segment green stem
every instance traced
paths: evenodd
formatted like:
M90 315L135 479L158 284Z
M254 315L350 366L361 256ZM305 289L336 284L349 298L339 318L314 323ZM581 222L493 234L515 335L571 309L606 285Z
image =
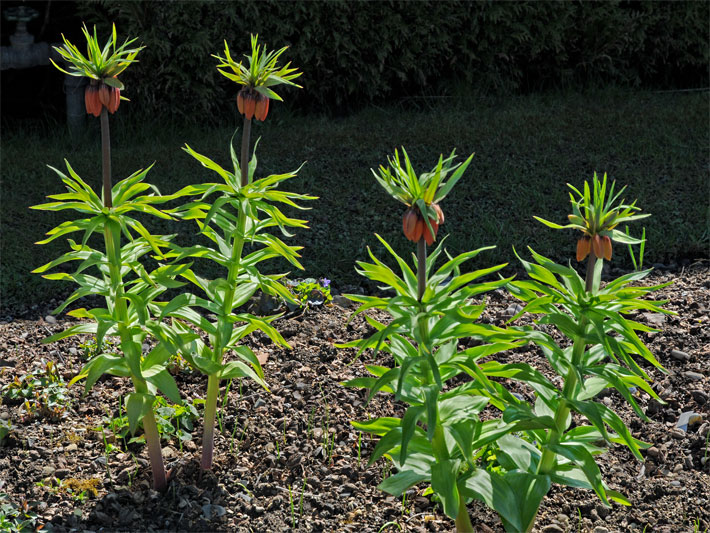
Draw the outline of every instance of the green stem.
M537 470L538 474L549 474L554 468L555 454L548 446L558 444L566 429L566 420L570 413L570 409L566 399L571 397L576 387L578 380L574 368L578 365L585 348L584 337L579 335L574 341L571 367L565 381L561 400L554 417L555 428L550 431L549 438L544 447L542 456ZM582 327L586 326L583 319Z
M555 455L547 446L559 444L559 439L566 429L565 422L570 412L570 408L564 399L571 396L577 384L577 375L573 369L579 365L586 346L583 334L574 339L572 358L570 371L566 377L562 400L555 413L555 429L551 430L548 440L546 444L537 470L539 474L546 474L553 470ZM586 292L592 292L599 287L599 280L595 279L594 274L597 258L592 250L588 259L585 283ZM580 322L580 327L583 332L587 325L587 319L583 316Z
M167 477L163 460L159 433L153 410L151 409L142 419L143 426L153 477L153 489L162 493L167 487ZM137 393L148 394L148 389L145 380L132 376L132 380Z
M123 346L131 346L133 341L131 333L123 282L121 275L121 265L122 261L120 243L114 240L114 236L108 224L104 228L105 245L109 264L109 272L111 283L111 297L106 299L109 307L115 314L118 324L119 333ZM153 476L153 485L155 490L164 491L167 486L167 478L163 461L161 444L154 413L151 409L142 419L143 425ZM131 375L136 392L145 394L149 392L145 380L139 376ZM124 353L124 357L140 360L140 353Z
M207 396L205 405L203 439L203 451L201 465L202 470L209 470L212 466L214 443L214 433L216 413L217 402L219 394L219 383L220 379L215 375L208 376L208 383Z
M241 187L246 186L248 183L249 151L251 124L251 119L244 118L244 123L242 140L241 151Z
M105 106L103 108L100 116L102 149L102 167L103 185L104 207L112 208L111 163L110 134L108 112Z
M230 338L222 339L223 323L232 312L234 296L245 239L244 235L246 230L246 213L241 209L238 215L237 227L232 238L232 254L227 275L228 288L224 295L222 314L218 318L217 331L213 348L213 357L215 362L222 366L224 348L229 342ZM219 392L219 378L215 375L209 375L208 380L208 387L205 407L203 437L203 450L201 464L203 470L211 469L213 458L215 418ZM241 177L242 186L247 185L248 169L249 133L252 120L245 120L245 125L242 146Z
M427 252L425 239L421 238L417 244L417 267L418 289L418 300L421 301L426 287L426 262Z
M459 490L459 501L458 512L455 523L457 533L474 533L474 529L470 519L464 497Z
M594 280L594 272L597 259L592 249L588 257L587 268L586 272L585 285L586 292L590 293L594 292L594 289L599 287L599 280Z

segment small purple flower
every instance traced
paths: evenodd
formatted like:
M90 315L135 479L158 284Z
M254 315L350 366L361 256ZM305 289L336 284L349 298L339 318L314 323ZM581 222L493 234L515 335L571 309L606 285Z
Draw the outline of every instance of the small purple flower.
M320 279L322 287L328 287L331 281L332 280L330 280L326 278L322 278L321 281Z

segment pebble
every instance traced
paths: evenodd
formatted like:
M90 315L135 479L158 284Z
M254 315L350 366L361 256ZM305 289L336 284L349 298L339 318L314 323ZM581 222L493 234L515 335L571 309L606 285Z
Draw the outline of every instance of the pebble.
M664 314L658 313L652 313L644 315L648 322L655 326L662 326L665 322L666 318Z
M333 297L332 303L341 307L346 308L346 309L354 306L356 302L353 302L344 296L340 295L337 295Z
M542 533L565 533L565 531L559 526L555 524L550 524L542 528Z
M169 446L165 446L167 447L162 448L162 453L163 457L165 460L169 460L173 459L177 457L177 451L173 448Z
M672 350L671 352L671 356L676 359L681 361L685 361L690 359L690 355L688 353L678 350Z
M694 399L698 404L702 405L708 402L709 397L707 393L705 391L696 389L697 390L691 390L691 394Z
M64 447L64 452L67 453L73 453L77 451L78 450L78 446L76 444L72 443Z
M47 315L44 320L48 323L51 324L55 324L57 323L57 319L53 316L51 315Z
M66 478L70 473L69 469L63 468L55 471L55 474L54 474L57 478L62 479Z
M42 472L42 476L44 477L48 477L53 476L55 472L55 468L52 466L48 465L43 467Z
M687 371L682 373L683 376L691 380L693 380L697 381L701 380L705 377L704 375L697 372L689 371Z
M211 504L207 504L202 506L203 515L206 520L210 520L224 516L226 513L226 509L219 505Z
M698 430L698 434L702 437L706 436L710 430L710 422L704 422Z
M677 429L673 429L670 433L672 437L678 440L681 440L685 438L686 434L684 430L676 428Z
M253 408L256 409L266 405L266 401L261 398L258 398L254 404Z
M71 346L73 347L69 347L68 352L69 350L70 355L75 356L79 355L78 354L78 350L75 347Z
M606 527L602 526L596 526L593 531L593 533L609 533L609 531Z
M679 463L674 466L673 471L674 473L678 473L682 471L683 469L683 465L680 463Z
M523 307L519 304L516 303L511 305L505 309L504 314L507 316L511 316L511 317L522 311Z
M647 449L647 454L652 457L658 457L660 454L660 452L658 448L654 446L651 447Z

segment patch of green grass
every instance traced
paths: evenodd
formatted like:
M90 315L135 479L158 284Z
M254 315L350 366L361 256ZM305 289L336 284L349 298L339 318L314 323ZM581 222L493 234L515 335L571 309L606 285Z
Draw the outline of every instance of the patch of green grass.
M577 235L570 231L553 231L534 221L532 215L563 223L568 209L567 182L579 186L596 171L628 186L626 197L654 216L630 229L635 236L646 226L645 264L708 256L710 238L708 93L655 93L612 89L589 93L553 93L486 100L464 92L455 100L432 100L431 105L412 110L399 105L368 109L346 118L288 116L276 106L265 123L254 124L253 136L263 136L258 149L259 175L293 170L307 160L290 189L319 196L305 215L312 229L298 232L292 242L304 246L302 262L308 276L331 278L335 287L358 282L353 262L366 256L366 246L377 242L372 233L380 233L401 254L413 250L400 231L403 208L386 196L370 173L401 145L405 146L418 172L431 169L440 153L448 154L455 147L460 156L477 153L465 175L442 205L447 218L438 235L452 234L446 244L452 254L495 243L498 249L481 255L475 267L513 261L512 246L523 252L528 244L542 254L565 262L574 256ZM44 200L45 195L64 191L62 183L46 164L60 168L65 156L82 177L99 187L101 171L98 121L92 120L85 135L71 139L60 126L50 133L2 128L1 253L0 306L6 312L66 295L69 288L29 272L66 250L66 241L35 247L45 232L62 220L62 213L33 212L27 208ZM168 194L187 184L213 180L209 173L180 149L185 143L223 165L229 165L228 143L235 127L201 129L147 123L134 116L112 116L113 172L116 180L156 161L147 179ZM183 242L195 242L196 227L190 223L166 223L155 231L178 232ZM616 266L632 267L626 248L617 244L613 261ZM288 266L273 264L273 271L289 271Z

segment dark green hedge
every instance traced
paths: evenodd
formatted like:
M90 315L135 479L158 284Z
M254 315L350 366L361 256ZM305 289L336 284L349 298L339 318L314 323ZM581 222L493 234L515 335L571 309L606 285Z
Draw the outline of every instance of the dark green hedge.
M196 121L234 111L227 105L236 92L229 82L217 74L213 54L222 52L225 38L233 51L248 51L249 33L257 33L272 48L290 45L287 57L303 71L303 91L289 90L286 98L302 108L343 112L367 103L410 96L452 96L454 84L463 83L483 92L525 92L539 89L605 84L667 88L707 86L710 3L698 1L593 2L589 1L546 2L390 1L363 2L338 0L289 2L281 0L237 2L194 1L110 1L77 3L84 21L105 27L115 20L120 36L136 36L147 48L139 56L141 62L124 75L134 108L181 116Z

